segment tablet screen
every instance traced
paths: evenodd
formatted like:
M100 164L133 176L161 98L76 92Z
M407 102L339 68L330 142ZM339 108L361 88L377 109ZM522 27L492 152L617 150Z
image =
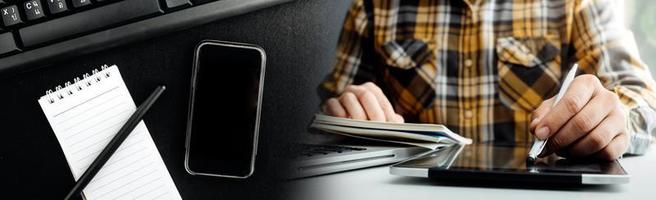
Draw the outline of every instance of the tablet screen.
M515 147L505 146L499 146L479 144L465 146L455 145L447 147L428 153L423 156L397 164L395 167L416 168L425 168L440 171L469 171L492 172L515 173L563 173L586 174L613 174L622 175L626 174L617 161L608 162L595 160L582 160L566 159L555 155L538 159L535 165L527 165L526 158L528 154L529 148L519 146Z

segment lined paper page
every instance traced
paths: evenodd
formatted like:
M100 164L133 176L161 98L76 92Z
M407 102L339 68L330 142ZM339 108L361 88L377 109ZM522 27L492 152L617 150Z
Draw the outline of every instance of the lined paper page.
M52 94L41 97L39 102L62 148L74 178L78 179L128 119L136 110L136 106L116 66L112 66L89 77L79 82ZM88 199L181 199L172 179L143 121L142 120L83 191L84 196Z

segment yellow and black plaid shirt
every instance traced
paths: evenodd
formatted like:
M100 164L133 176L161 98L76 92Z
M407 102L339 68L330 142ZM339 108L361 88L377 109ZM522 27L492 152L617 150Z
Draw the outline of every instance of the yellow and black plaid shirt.
M528 130L532 111L538 107L543 100L551 97L557 93L564 74L575 62L580 65L580 73L595 74L608 89L617 93L622 101L629 119L628 128L632 136L629 153L641 154L652 141L654 132L656 100L655 85L646 66L638 58L635 43L614 14L614 1L607 0L410 0L355 0L346 17L337 50L337 62L334 70L320 87L320 94L324 99L341 93L347 85L372 81L383 89L395 108L409 122L445 124L452 130L477 142L493 141L498 142L528 143L533 140Z

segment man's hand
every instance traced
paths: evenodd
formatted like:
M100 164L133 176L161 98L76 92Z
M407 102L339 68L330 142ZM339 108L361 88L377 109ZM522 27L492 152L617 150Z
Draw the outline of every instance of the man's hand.
M546 100L533 112L533 120L530 124L530 128L536 137L540 139L549 138L547 145L541 156L545 156L555 152L562 156L577 157L586 157L590 156L606 160L613 160L619 157L626 151L629 139L626 128L626 117L622 109L620 101L616 94L604 88L597 77L590 75L582 75L575 78L567 91L560 101L552 108L554 98Z
M347 86L342 94L338 97L331 98L326 101L322 109L324 113L332 116L364 120L404 123L403 117L395 113L391 104L380 88L373 83L368 82L361 85L351 85Z

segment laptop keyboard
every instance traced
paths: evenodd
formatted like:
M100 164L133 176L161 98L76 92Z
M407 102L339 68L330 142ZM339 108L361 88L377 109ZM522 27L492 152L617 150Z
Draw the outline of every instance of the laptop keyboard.
M306 144L294 144L292 150L292 158L306 158L315 156L319 155L323 156L324 155L344 153L346 152L361 151L367 150L367 148L361 147L352 147L333 145Z

